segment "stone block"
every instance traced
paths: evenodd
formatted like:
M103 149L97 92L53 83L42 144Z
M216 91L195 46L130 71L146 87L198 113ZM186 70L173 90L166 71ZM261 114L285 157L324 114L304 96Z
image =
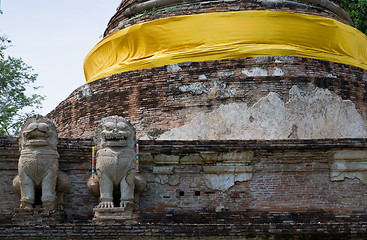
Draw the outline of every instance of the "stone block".
M178 185L180 182L181 176L179 174L175 174L171 176L170 175L168 182L169 185L174 186Z
M367 151L346 150L345 150L341 150L334 153L333 158L333 159L338 160L345 160L350 159L363 161L367 161Z
M151 153L140 152L139 155L139 159L140 161L145 163L152 162L153 162L153 155L152 157Z
M230 173L234 173L235 171L235 166L203 166L203 170L205 174L215 174Z
M219 155L219 160L225 162L232 163L236 163L251 162L252 159L254 154L252 151L246 151L242 152L229 152L223 153Z
M200 152L200 156L201 156L205 164L206 163L213 163L217 161L218 159L218 152L206 151L208 152Z
M236 165L235 168L235 173L252 173L254 169L253 170L253 166L249 165Z
M334 153L333 158L329 161L330 173L330 181L341 181L346 178L353 179L359 179L363 184L367 184L367 151L340 150Z
M203 162L203 160L201 156L199 155L190 155L186 156L180 159L180 163L183 164L202 164Z
M153 173L155 174L168 175L172 175L173 173L174 167L172 166L156 166L154 167L153 168Z
M93 209L94 215L93 221L96 222L110 223L119 222L124 222L128 224L130 223L133 224L137 224L136 220L138 219L138 215L136 213L134 214L132 210L127 210L124 208L116 207L118 208L95 208Z
M179 156L171 155L160 154L155 156L154 157L154 163L159 164L178 164L179 162Z

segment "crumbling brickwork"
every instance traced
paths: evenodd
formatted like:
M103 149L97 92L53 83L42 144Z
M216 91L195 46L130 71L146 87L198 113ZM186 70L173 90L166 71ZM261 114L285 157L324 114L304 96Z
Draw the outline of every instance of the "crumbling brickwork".
M327 89L346 100L351 100L362 117L366 120L366 88L367 74L366 70L347 65L312 59L287 56L289 57L268 57L185 63L154 68L132 71L111 76L84 85L76 90L47 116L57 123L60 137L76 138L81 137L91 137L100 119L107 116L118 115L129 119L137 130L137 138L140 139L144 134L153 139L166 131L189 122L195 114L209 112L221 105L236 102L252 105L271 92L275 92L280 95L284 102L288 101L289 91L294 85L306 90L315 87Z
M11 180L16 174L18 154L17 139L2 138L0 154L0 180L2 192L0 202L0 237L33 236L77 237L130 235L153 236L242 236L250 234L295 234L299 232L310 234L363 234L367 217L365 213L367 186L358 179L346 179L339 181L330 181L330 165L336 153L348 151L354 160L362 161L359 173L365 174L363 158L367 148L367 141L363 139L327 140L248 141L140 141L140 166L142 176L147 180L147 188L140 197L140 225L113 224L103 227L89 223L93 217L92 208L98 204L98 199L89 193L86 186L91 167L91 140L73 140L61 139L58 148L60 155L60 169L67 173L71 180L71 187L65 198L65 221L60 220L60 215L39 210L22 212L18 208L19 198L11 186ZM212 174L226 177L228 185L221 185ZM35 225L26 225L33 216L36 220ZM13 221L23 215L24 221L19 223ZM241 174L245 174L248 178L237 179Z

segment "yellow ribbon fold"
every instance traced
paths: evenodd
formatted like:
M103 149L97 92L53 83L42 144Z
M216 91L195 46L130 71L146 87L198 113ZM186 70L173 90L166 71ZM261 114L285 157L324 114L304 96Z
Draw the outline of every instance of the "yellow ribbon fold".
M87 55L84 62L84 70L86 81L90 82L117 73L134 70L148 68L189 61L202 61L263 56L273 56L288 55L305 57L341 63L367 69L367 36L356 29L330 18L289 12L267 11L241 11L239 12L226 12L179 16L171 17L138 24L128 27L108 36L99 42Z

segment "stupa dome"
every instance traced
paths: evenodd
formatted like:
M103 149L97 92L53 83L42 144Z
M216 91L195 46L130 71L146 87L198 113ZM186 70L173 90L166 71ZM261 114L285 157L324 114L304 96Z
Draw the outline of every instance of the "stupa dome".
M286 0L230 1L226 0L200 1L158 0L140 1L122 1L107 27L104 38L87 55L84 64L86 84L77 89L54 110L47 115L58 124L61 137L78 138L92 137L94 128L103 117L118 115L129 119L136 129L138 139L180 140L281 139L360 138L367 137L366 121L367 37L352 26L350 18L338 3L326 0L304 0L300 1Z

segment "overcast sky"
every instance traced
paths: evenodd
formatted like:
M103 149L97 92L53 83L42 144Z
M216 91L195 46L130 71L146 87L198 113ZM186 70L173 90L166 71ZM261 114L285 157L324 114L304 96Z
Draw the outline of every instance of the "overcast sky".
M6 53L14 57L21 57L25 63L34 68L35 72L39 74L36 84L44 87L38 92L46 97L43 108L40 113L44 115L54 109L57 105L71 94L73 90L83 85L85 82L83 71L83 62L86 55L101 39L108 22L115 12L121 0L62 0L58 1L54 0L0 0L3 13L0 17L0 35L7 35L12 42L12 47L8 49Z

